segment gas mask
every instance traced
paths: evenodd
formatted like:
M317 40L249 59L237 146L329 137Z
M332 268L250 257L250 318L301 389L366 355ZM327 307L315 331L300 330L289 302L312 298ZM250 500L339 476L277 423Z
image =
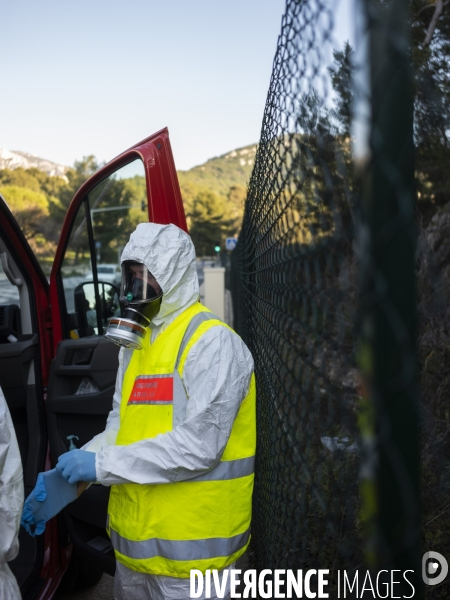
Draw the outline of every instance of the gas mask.
M125 308L123 317L114 317L110 319L105 337L116 344L128 348L138 350L142 349L146 331L151 321L158 313L160 309L163 293L155 278L151 275L145 265L136 261L123 261L122 266L122 274L120 294L119 298Z

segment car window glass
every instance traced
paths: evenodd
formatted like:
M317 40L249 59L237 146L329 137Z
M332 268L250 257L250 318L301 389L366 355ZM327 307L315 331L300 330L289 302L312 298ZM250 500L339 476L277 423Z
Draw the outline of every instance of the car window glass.
M99 281L120 285L120 259L124 246L128 241L131 233L136 227L138 223L148 221L147 197L144 166L140 159L136 159L118 170L95 187L88 195L91 219L93 230L97 263L97 272Z
M78 330L80 325L77 318L75 308L75 290L79 284L83 283L87 279L92 279L92 267L85 210L85 203L83 202L79 208L65 253L61 269L61 278L65 298L66 310L66 330L70 331L70 336L75 338L80 336Z
M98 319L100 315L100 327L102 334L106 330L110 317L121 316L121 309L117 290L113 284L108 283L98 282L98 287L94 282L84 281L75 286L74 294L75 310L77 327L76 334L80 337L90 336L99 334L99 323ZM98 296L95 293L97 288Z
M65 254L61 270L61 277L66 305L65 319L66 323L65 331L73 338L95 335L104 332L111 317L120 314L120 308L117 291L121 280L120 258L123 248L128 241L131 233L139 223L148 221L147 196L144 165L140 159L136 159L118 170L95 186L89 193L79 209ZM88 233L89 224L86 218L86 205L91 222L95 262L91 257ZM98 285L96 289L92 267L96 263Z
M12 284L7 277L3 269L2 264L0 260L0 305L15 304L20 307L20 303L19 292L18 287Z

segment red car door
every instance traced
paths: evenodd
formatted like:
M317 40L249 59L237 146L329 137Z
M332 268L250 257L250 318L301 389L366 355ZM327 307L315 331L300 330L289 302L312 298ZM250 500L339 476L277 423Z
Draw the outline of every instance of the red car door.
M107 416L111 408L118 362L118 347L105 340L103 335L109 318L119 311L118 297L111 283L111 273L104 273L108 265L117 265L116 284L120 278L120 254L131 233L139 222L173 223L186 230L186 221L167 129L163 129L132 147L102 168L81 187L71 203L64 224L50 279L53 341L56 351L49 378L47 411L50 451L53 464L59 455L74 446L80 447L104 429ZM100 569L113 574L115 567L114 555L105 531L106 516L109 488L93 485L66 509L64 517L69 537L75 544L78 554Z
M10 411L16 434L22 461L25 497L34 487L38 473L49 468L48 445L45 411L45 394L52 355L51 319L48 282L38 262L4 199L0 195L0 384ZM55 519L41 536L32 538L22 528L19 533L20 552L9 564L20 585L23 599L35 598L51 590L61 577L67 562L60 552Z
M109 318L120 311L116 285L120 279L120 254L131 233L139 222L173 223L187 231L187 226L167 129L163 129L129 149L104 166L81 187L71 202L64 223L50 278L49 287L29 247L18 251L15 246L28 246L11 216L0 215L0 257L7 238L14 272L26 274L31 292L29 305L32 339L29 343L35 353L32 365L39 373L34 402L40 417L34 463L28 467L28 448L24 449L26 469L26 494L32 489L38 472L53 465L60 454L74 447L80 447L103 430L112 405L118 361L118 347L105 340L103 336ZM90 571L114 573L115 559L105 529L109 488L93 485L49 524L43 538L30 538L36 547L30 555L34 570L21 580L24 597L50 598L57 585L73 544L78 561L89 566ZM0 383L2 383L1 330L0 326ZM43 403L44 396L48 439L45 434ZM41 585L27 595L33 580ZM29 429L34 415L30 413L25 420ZM50 460L44 461L47 447L50 451ZM25 556L19 557L18 566L23 565ZM34 404L26 399L26 406Z

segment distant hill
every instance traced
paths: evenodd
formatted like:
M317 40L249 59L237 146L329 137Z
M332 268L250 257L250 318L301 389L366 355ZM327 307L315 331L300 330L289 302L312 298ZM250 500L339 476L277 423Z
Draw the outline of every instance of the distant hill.
M50 176L56 176L65 177L68 167L53 162L48 160L37 157L25 152L19 151L11 151L0 147L0 169L8 169L12 170L18 168L29 169L36 168Z
M248 146L236 149L225 154L208 160L202 164L185 171L178 171L180 184L191 183L201 187L210 189L221 195L227 195L230 188L234 186L247 187L253 167L257 148L256 143ZM49 160L43 159L22 151L11 151L0 147L0 169L15 169L20 167L24 169L36 168L51 176L65 177L68 167L56 163Z
M0 191L7 201L35 252L39 257L47 273L52 262L60 229L69 203L81 183L98 168L95 159L91 156L75 162L74 166L69 168L24 152L0 149ZM212 256L217 245L224 245L225 238L236 236L240 229L243 217L247 186L254 166L257 145L253 144L211 159L187 171L178 171L181 193L189 231L199 256ZM138 183L144 187L145 183L143 179Z
M190 183L213 190L217 193L223 195L227 195L230 188L234 186L247 187L253 167L257 148L256 143L248 146L234 150L218 157L210 159L203 164L186 171L178 171L178 174L181 186L186 183Z

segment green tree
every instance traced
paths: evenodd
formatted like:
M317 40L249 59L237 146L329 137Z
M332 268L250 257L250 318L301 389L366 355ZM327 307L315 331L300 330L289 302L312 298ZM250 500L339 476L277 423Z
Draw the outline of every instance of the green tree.
M148 220L147 203L147 190L145 178L137 175L124 181L124 190L130 194L129 199L131 205L133 205L126 216L127 220L127 225L130 231L134 230L139 223L144 222Z
M89 202L92 213L92 218L95 240L101 244L101 262L117 262L118 250L128 242L130 233L140 222L149 220L146 210L146 193L145 180L141 177L126 179L115 179L113 175L100 183L89 195Z
M67 181L66 185L61 187L57 196L57 200L53 199L50 202L50 213L55 223L57 228L56 232L59 238L60 231L69 206L75 194L84 182L99 169L99 165L93 155L83 157L81 161L75 161L74 166L66 172Z
M6 169L0 170L0 185L12 185L44 193L48 196L52 196L57 197L66 184L65 178L50 176L36 168L26 169L21 167L12 170Z
M0 192L5 199L14 215L26 238L35 252L39 254L54 250L53 244L48 244L52 239L53 222L49 218L49 199L43 192L14 185L1 185Z
M194 205L195 199L199 193L203 189L194 183L189 181L183 181L183 178L181 178L180 183L180 189L183 201L184 208L186 216L188 228L190 231L192 224L192 216Z
M234 221L230 235L234 235L238 233L241 229L247 191L245 187L236 185L229 188L229 191L227 197L227 201L229 205L229 209L233 215Z
M6 169L0 170L0 181L2 185L26 188L33 191L41 192L42 190L41 181L37 174L30 170L26 170L21 167L13 170Z
M411 20L412 60L415 77L414 130L416 153L416 183L418 191L418 206L425 226L429 223L438 208L450 202L450 173L448 168L450 120L450 12L446 2L433 3L422 0L412 0L411 5Z
M222 245L231 228L233 227L234 220L230 208L225 199L208 190L200 190L193 200L191 213L189 215L192 221L190 232L198 256L210 256L214 254L214 249L217 244Z
M331 111L331 116L334 117L340 126L340 132L345 136L350 136L351 126L353 97L352 76L352 60L353 50L347 40L342 51L336 50L333 51L334 63L328 70L330 74L333 88L336 93L335 107Z

